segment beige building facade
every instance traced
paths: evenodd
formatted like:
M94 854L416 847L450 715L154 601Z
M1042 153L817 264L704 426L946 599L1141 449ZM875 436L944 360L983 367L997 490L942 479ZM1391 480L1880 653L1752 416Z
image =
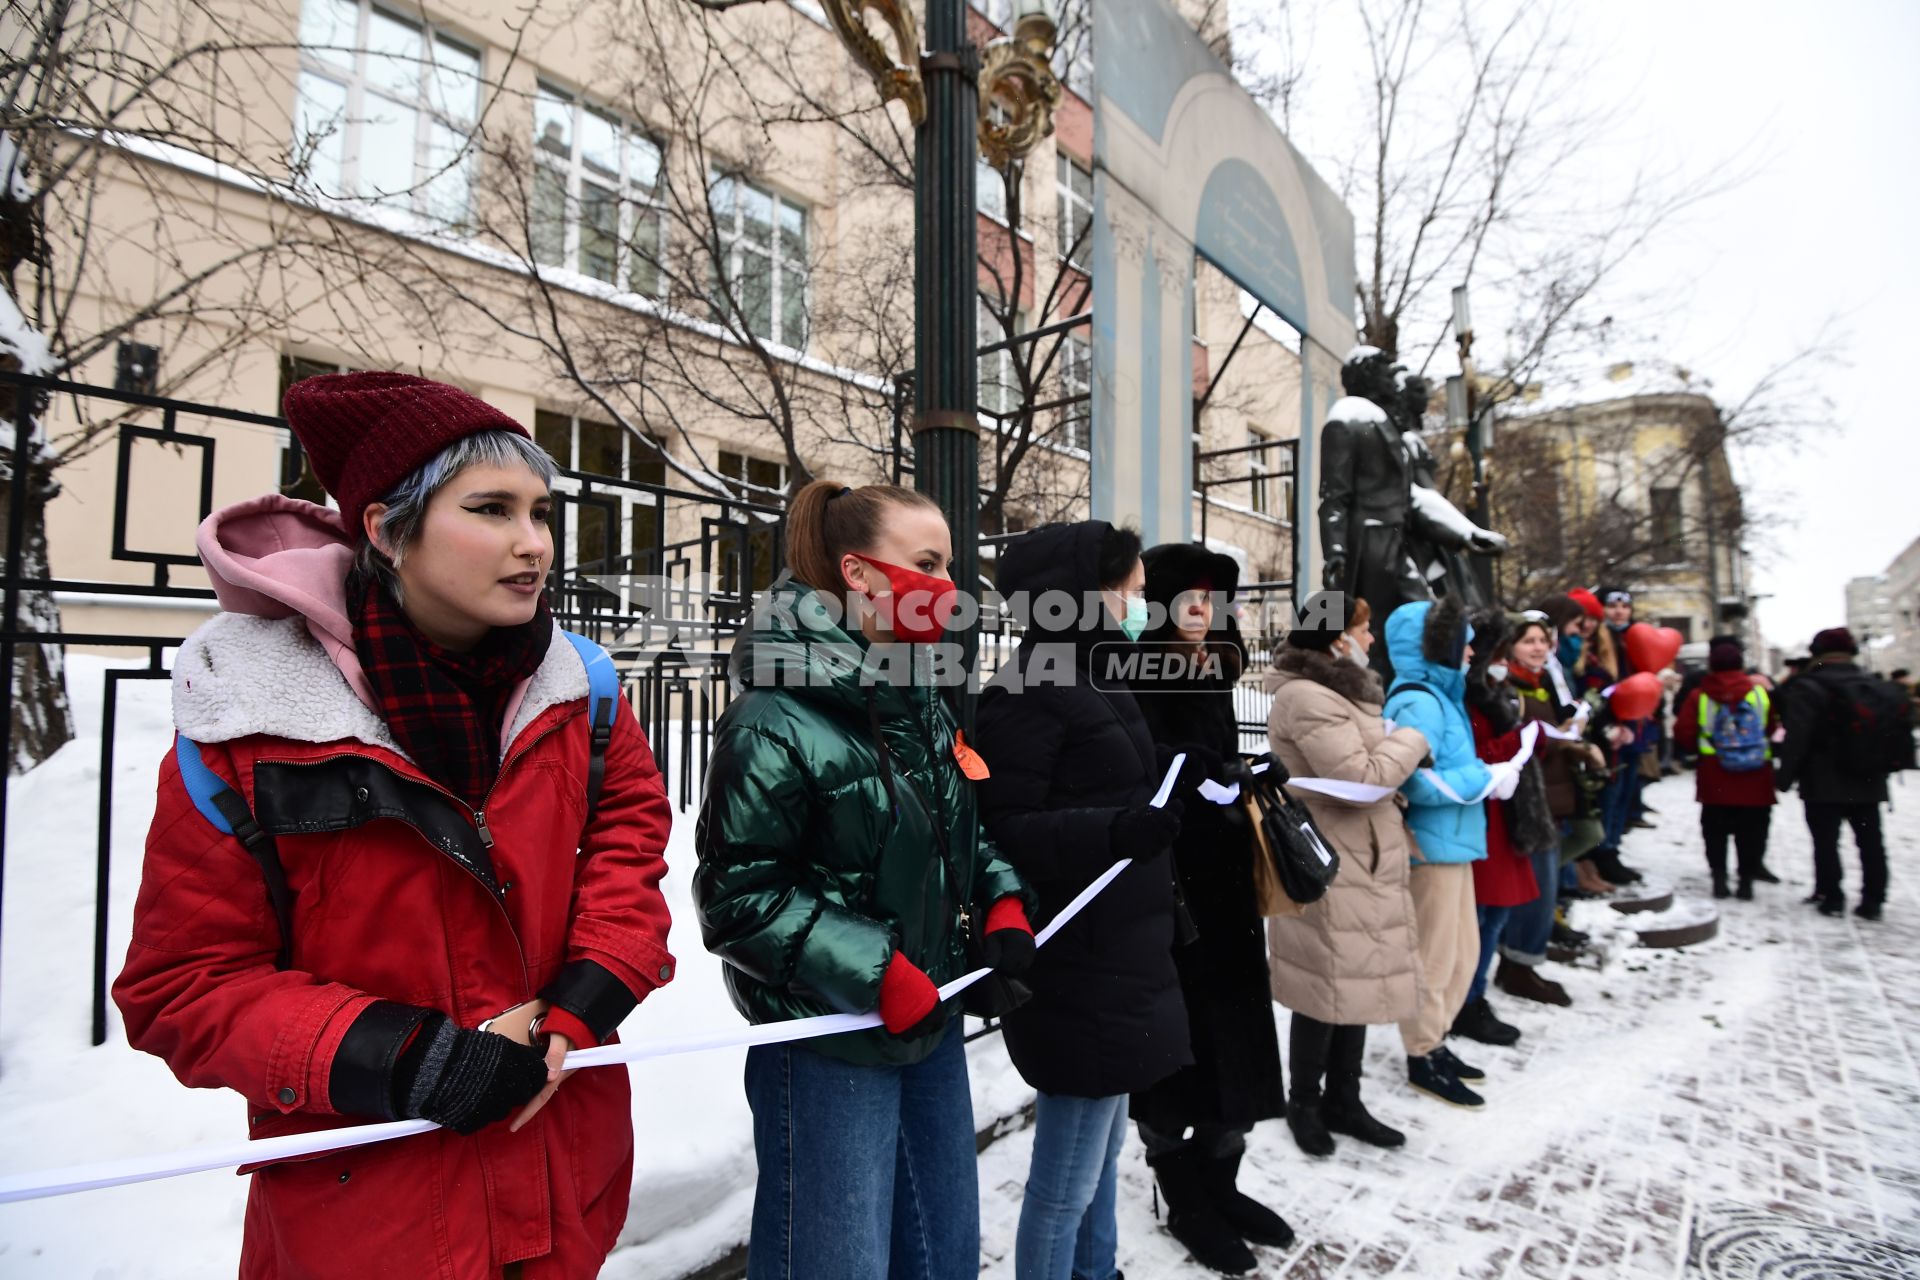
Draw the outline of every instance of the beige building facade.
M371 0L268 0L255 4L142 7L142 39L157 47L201 37L243 46L197 94L179 85L168 107L192 113L190 129L157 109L149 133L75 138L99 174L84 254L70 223L50 252L73 273L70 329L107 333L189 282L192 303L132 324L72 377L125 387L129 365L150 371L133 389L271 416L291 380L332 369L397 368L462 385L527 425L564 467L625 480L568 509L562 563L652 573L700 537L706 498L777 507L801 470L861 484L891 476L896 377L912 360L912 191L890 167L912 148L904 109L885 106L815 8L798 0L712 15L675 0L544 9L496 0L418 5ZM55 399L43 426L70 455L46 520L54 578L130 589L59 594L66 631L184 636L212 606L136 595L155 580L151 565L115 557L116 539L135 550L190 557L203 486L214 507L267 491L319 496L284 429L174 414L175 437L122 437L121 426L162 427L158 412ZM1248 582L1289 577L1290 442L1298 433L1298 357L1269 323L1247 330L1241 292L1202 266L1195 307L1196 453L1270 443L1268 451L1205 462L1208 540L1240 558ZM981 290L1022 329L1054 323L1088 310L1073 243L1090 212L1092 111L1072 92L1017 180L1018 226L991 170L980 172ZM1087 514L1088 411L1069 403L1045 410L1005 503L1004 529ZM1084 328L1042 345L1031 404L1085 394L1091 366ZM981 364L983 484L991 482L1020 382L1003 353ZM197 567L172 565L169 585L205 585ZM979 41L997 36L988 8L973 15ZM1000 337L983 302L981 342ZM758 516L733 510L750 537Z
M1739 634L1755 663L1766 654L1744 542L1745 519L1741 492L1724 448L1719 407L1706 395L1677 391L1627 395L1528 415L1501 423L1502 443L1493 451L1496 467L1518 471L1495 479L1496 491L1507 499L1495 520L1517 522L1525 556L1543 588L1597 575L1634 593L1637 619L1677 629L1703 658L1706 641L1715 634Z

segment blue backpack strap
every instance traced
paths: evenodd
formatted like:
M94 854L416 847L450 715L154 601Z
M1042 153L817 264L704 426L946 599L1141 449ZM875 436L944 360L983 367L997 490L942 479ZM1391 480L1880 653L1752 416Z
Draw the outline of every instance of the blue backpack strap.
M590 754L587 783L586 823L590 825L594 819L604 778L605 756L611 736L617 700L620 696L619 674L606 650L591 639L564 629L563 634L579 656L585 668L589 683Z
M199 743L177 733L175 751L181 778L196 809L218 832L236 837L260 866L281 938L275 966L283 970L289 966L292 929L292 897L273 837L259 826L242 796L204 763Z

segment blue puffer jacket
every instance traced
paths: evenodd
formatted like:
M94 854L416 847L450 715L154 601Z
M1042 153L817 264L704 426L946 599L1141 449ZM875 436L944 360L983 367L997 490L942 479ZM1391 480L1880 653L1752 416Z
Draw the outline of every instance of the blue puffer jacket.
M1466 623L1458 603L1445 598L1437 602L1413 602L1394 610L1385 623L1385 640L1395 675L1383 712L1399 726L1417 728L1428 740L1436 773L1460 796L1478 796L1492 777L1487 765L1478 759L1463 699L1466 681L1459 667L1460 639ZM1422 771L1416 771L1400 789L1410 803L1404 820L1418 843L1419 862L1466 863L1487 857L1484 804L1459 805L1446 797ZM1422 685L1431 693L1407 686Z

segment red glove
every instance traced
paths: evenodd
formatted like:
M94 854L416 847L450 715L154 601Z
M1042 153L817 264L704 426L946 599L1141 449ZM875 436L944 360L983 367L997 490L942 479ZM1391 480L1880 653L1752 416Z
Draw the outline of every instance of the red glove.
M1029 969L1035 956L1034 932L1026 915L1023 903L1017 895L1007 895L996 901L989 911L983 931L981 948L985 959L995 972L1010 977L1017 977Z
M940 1004L938 990L928 976L897 950L882 977L879 1000L879 1011L886 1029L897 1036L908 1032L935 1012Z

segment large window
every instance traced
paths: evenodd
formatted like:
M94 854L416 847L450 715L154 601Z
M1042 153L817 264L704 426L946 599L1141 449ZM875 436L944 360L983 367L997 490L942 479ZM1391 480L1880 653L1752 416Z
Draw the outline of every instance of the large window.
M1069 333L1065 337L1059 353L1063 396L1090 396L1092 388L1092 370L1091 347L1087 340L1075 333ZM1091 444L1091 407L1090 398L1065 406L1062 411L1063 423L1061 442L1073 448L1088 450Z
M745 327L759 338L803 350L807 335L808 211L804 206L743 178L725 175L713 179L711 198L722 260L720 265L732 287L732 300Z
M1652 542L1657 553L1669 562L1679 560L1684 554L1682 535L1682 510L1680 489L1673 487L1652 488L1650 495Z
M357 196L413 212L445 227L464 228L471 214L473 156L469 143L479 108L481 60L477 49L422 23L361 0L303 0L300 29L300 65L293 159L294 180L306 189L330 196Z
M743 534L735 532L720 541L719 588L726 592L757 591L769 588L779 567L776 562L778 548L771 528L749 516L743 518L749 529ZM784 505L790 473L785 463L723 450L717 454L718 469L736 498L762 505ZM743 562L751 561L751 573L742 573Z
M1021 407L1021 390L1017 370L1018 348L1005 348L978 357L978 405L983 412L1002 418L1015 414ZM1025 328L1024 317L1017 310L1011 317L1011 332L1005 332L993 308L982 297L978 305L977 332L979 345L985 347L1018 336Z
M596 487L587 495L581 482L564 476L557 479L553 489L562 496L556 521L556 553L565 568L590 574L658 573L653 553L659 537L658 498L653 494L617 486ZM537 410L533 436L562 468L592 475L659 485L666 483L665 465L659 445L619 426L569 414Z
M1004 224L1008 221L1006 176L991 166L984 158L977 158L976 163L976 210Z
M1093 181L1091 172L1074 163L1064 152L1057 151L1057 213L1056 228L1059 254L1077 268L1085 270L1090 250L1093 197Z
M722 450L717 456L718 468L735 496L748 501L763 502L769 499L784 501L788 480L788 470L785 463Z
M1272 471L1272 449L1248 453L1250 482L1250 505L1253 511L1263 514L1272 514L1272 483L1269 478ZM1268 444L1273 439L1256 428L1248 427L1247 444L1253 446Z
M571 268L593 278L654 298L662 292L663 216L661 206L663 175L661 148L652 138L567 92L543 82L538 87L534 107L535 168L531 215L533 251L538 262Z
M279 491L286 496L302 499L321 505L333 505L318 479L314 475L309 461L297 438L288 430L282 428ZM342 366L296 356L282 355L280 365L280 385L276 404L284 404L287 390L295 383L314 376L343 372Z

